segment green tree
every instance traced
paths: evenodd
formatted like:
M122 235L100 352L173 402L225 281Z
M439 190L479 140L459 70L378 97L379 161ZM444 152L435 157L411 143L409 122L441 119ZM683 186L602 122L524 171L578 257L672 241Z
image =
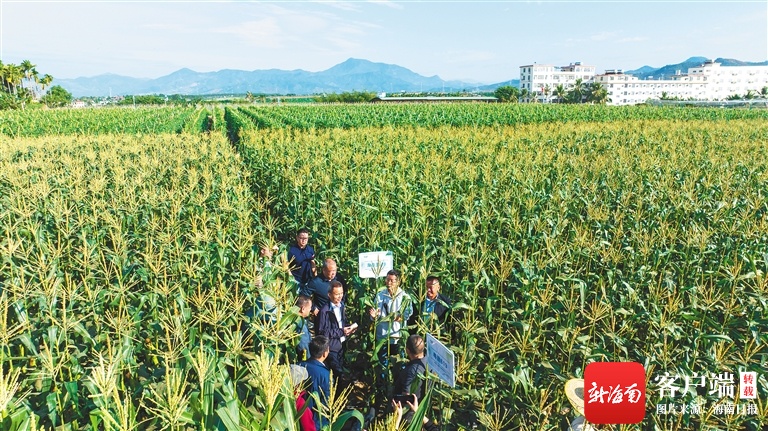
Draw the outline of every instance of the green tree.
M517 102L519 95L519 88L512 86L502 86L497 88L494 92L494 96L502 102Z
M589 87L588 100L593 103L598 104L605 104L610 101L608 96L608 92L604 85L598 82L593 82Z
M50 88L50 90L41 98L41 102L45 104L49 107L61 107L66 106L70 104L72 100L72 95L67 90L62 87L57 85Z
M575 80L573 87L569 91L567 99L572 103L582 103L586 92L585 85L582 78L579 78Z
M564 86L563 84L558 84L555 89L554 92L559 104L564 102L567 95L567 91Z
M2 73L3 79L6 85L7 92L17 95L17 89L21 82L24 76L22 70L18 65L12 64L6 64L3 68Z
M539 93L535 90L531 90L533 91L529 92L529 102L534 104L538 102L538 97Z
M46 74L40 79L40 83L43 90L52 83L53 79L52 75Z
M54 78L47 74L41 79L35 64L28 60L24 60L18 65L10 63L5 64L0 60L0 109L24 109L26 105L39 97L44 89L52 82Z
M543 87L542 88L542 94L544 95L544 99L545 103L549 103L549 96L552 92L552 90L549 84L548 84Z
M760 93L763 98L764 98L768 97L768 86L764 86L761 90Z
M519 97L521 101L525 101L529 96L529 90L525 88L523 88L520 92Z
M322 103L362 103L369 102L376 97L376 94L372 92L356 92L345 92L338 94L334 93L315 97L315 101Z

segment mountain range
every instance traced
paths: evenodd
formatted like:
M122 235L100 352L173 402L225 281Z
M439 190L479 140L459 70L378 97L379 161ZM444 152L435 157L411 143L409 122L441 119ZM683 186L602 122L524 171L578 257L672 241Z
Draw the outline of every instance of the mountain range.
M478 84L454 80L444 80L437 76L425 77L401 66L351 58L322 72L310 72L302 70L280 70L276 69L248 71L227 69L214 72L198 72L185 68L155 79L141 79L110 74L72 79L56 79L53 84L60 85L72 93L74 97L138 94L173 94L196 95L241 94L248 92L256 94L295 94L299 95L361 91L383 92L450 91L475 90Z
M624 73L633 75L641 79L661 79L668 78L679 73L683 74L687 73L688 69L701 66L704 62L709 60L708 58L699 56L694 56L680 63L668 65L659 68L655 68L647 65L637 69L633 70L624 71ZM713 60L723 66L763 66L768 65L768 61L762 62L746 62L733 59L720 58Z
M154 94L210 95L243 94L250 92L256 94L294 94L299 95L347 92L351 91L394 92L494 91L498 87L506 85L519 86L519 80L513 79L487 85L455 80L446 81L437 76L426 77L398 65L372 62L367 60L351 58L324 71L312 72L301 70L280 70L276 69L248 71L227 69L214 72L198 72L185 68L155 79L135 78L111 74L71 79L56 79L52 84L62 86L76 97L95 96ZM706 57L692 57L683 62L658 68L647 66L625 72L642 78L670 76L679 71L686 73L689 67L695 67L706 61ZM749 63L731 59L715 59L725 66L752 65L768 65L768 62Z

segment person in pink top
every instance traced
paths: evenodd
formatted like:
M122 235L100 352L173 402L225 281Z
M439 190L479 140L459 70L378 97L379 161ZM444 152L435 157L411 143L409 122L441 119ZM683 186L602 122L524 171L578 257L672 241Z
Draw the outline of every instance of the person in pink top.
M296 396L296 410L299 415L299 423L301 431L317 431L312 410L307 404L307 400L309 396L303 384L308 378L308 373L305 367L293 364L290 367L291 379L294 386L294 392Z

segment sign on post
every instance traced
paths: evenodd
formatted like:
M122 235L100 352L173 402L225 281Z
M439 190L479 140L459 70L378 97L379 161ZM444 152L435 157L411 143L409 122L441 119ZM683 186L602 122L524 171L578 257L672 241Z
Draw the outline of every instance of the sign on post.
M393 255L391 251L378 251L374 252L359 253L359 278L374 278L383 277L386 273L394 268L393 261Z
M438 377L451 387L455 387L455 368L454 353L430 334L426 334L427 362L430 371L434 372Z

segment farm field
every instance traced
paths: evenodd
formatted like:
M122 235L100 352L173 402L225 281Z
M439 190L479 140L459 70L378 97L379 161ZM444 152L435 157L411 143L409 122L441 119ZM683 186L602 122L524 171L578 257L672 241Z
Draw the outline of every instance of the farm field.
M413 301L423 301L427 275L440 275L444 293L453 299L452 332L418 326L410 331L435 333L457 356L457 387L439 387L432 395L432 412L447 430L485 429L563 430L575 416L562 390L566 379L583 376L584 366L595 361L637 361L645 366L648 388L645 421L622 429L764 429L768 422L768 166L768 111L748 110L532 105L338 105L224 108L0 112L0 372L0 419L3 429L115 430L120 429L298 429L287 368L277 362L293 361L293 298L284 253L298 228L308 226L319 260L334 257L346 279L348 313L361 326L348 357L366 365L374 354L371 322L364 313L380 285L357 277L357 254L391 249ZM758 398L755 413L717 414L720 397L702 390L696 397L661 398L656 377L668 374L686 376L757 371ZM247 317L261 286L278 299L278 320L272 324ZM702 413L658 414L658 403L702 401ZM338 430L352 413L340 405L326 412ZM282 249L269 266L257 255L262 245ZM373 369L363 364L356 371L361 380L374 385Z

